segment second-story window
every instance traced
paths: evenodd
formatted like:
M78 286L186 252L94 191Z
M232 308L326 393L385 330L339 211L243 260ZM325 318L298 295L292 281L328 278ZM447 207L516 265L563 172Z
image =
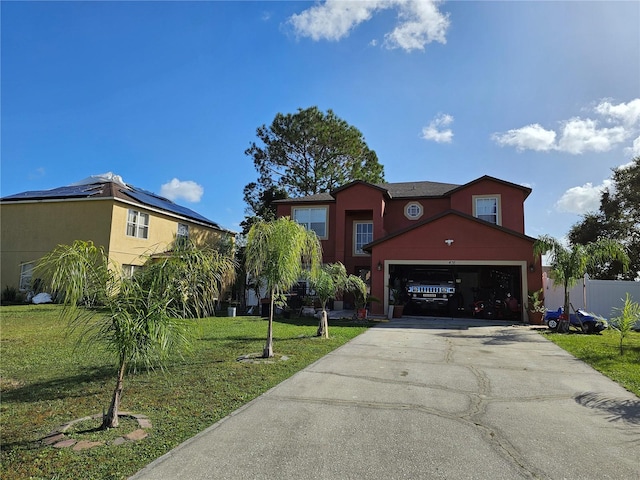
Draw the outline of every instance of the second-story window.
M180 245L182 245L186 244L189 238L189 226L188 224L178 223L178 226L176 236L176 243Z
M495 196L479 196L474 198L474 216L490 223L498 225L501 223L500 218L500 210L499 197Z
M327 238L327 207L315 207L303 208L295 207L292 212L293 220L302 225L309 230L313 230L321 240Z
M149 215L135 210L130 209L128 210L127 227L126 232L127 236L135 237L144 239L148 239L149 225Z
M367 253L363 250L363 246L373 241L373 223L369 221L364 222L354 222L354 255L366 255Z

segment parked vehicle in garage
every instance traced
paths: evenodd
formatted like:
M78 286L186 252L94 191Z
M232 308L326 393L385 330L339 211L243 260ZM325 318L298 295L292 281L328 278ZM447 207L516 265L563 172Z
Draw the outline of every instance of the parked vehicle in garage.
M435 310L446 311L453 314L457 309L458 303L463 304L458 299L456 288L456 280L452 272L446 269L416 269L407 283L407 293L409 301L409 307L411 311L418 311Z

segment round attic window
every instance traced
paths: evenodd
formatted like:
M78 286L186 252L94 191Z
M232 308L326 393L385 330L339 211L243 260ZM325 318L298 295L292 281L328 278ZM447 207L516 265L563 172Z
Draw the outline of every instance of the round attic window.
M423 209L421 204L414 202L410 202L405 207L405 216L412 220L416 220L421 217L423 213Z

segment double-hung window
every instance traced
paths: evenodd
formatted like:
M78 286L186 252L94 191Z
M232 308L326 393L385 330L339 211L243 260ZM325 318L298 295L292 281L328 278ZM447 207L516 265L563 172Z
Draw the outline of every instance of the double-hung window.
M135 272L142 268L142 266L130 264L124 264L122 265L123 277L127 278L131 278L134 276Z
M135 237L144 239L148 239L149 225L149 215L135 210L130 209L128 210L127 227L126 232L127 236Z
M500 204L500 196L474 196L474 216L480 219L496 225L501 225Z
M188 224L178 223L178 226L176 236L176 243L179 245L185 245L187 242L189 238L189 226Z
M315 207L301 208L297 207L293 209L293 220L306 227L306 229L314 231L320 239L327 239L327 207Z
M32 278L34 265L34 262L30 262L28 263L24 263L20 265L20 272L19 291L27 291L31 289Z
M354 223L354 255L367 255L367 253L363 250L363 246L373 241L373 223L370 221L358 221Z

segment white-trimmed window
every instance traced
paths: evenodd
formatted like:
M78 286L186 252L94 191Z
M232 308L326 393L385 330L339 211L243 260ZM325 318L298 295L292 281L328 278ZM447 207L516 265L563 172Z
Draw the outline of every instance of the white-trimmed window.
M501 225L500 196L492 195L487 195L485 196L474 196L474 216L480 219L496 225Z
M309 230L313 230L320 239L327 239L327 207L310 207L306 208L294 207L292 214L294 221L304 226Z
M355 221L354 224L354 255L367 255L367 253L363 250L363 246L373 241L373 223L370 221Z
M139 265L126 264L122 264L123 277L128 278L132 278L136 271L137 271L143 267Z
M176 243L179 244L186 244L189 238L189 226L188 224L178 223L178 226L176 236Z
M416 220L420 218L423 214L423 208L421 204L416 202L411 202L406 205L404 211L406 217L411 220Z
M35 262L27 262L29 263L24 263L20 265L20 272L19 291L27 291L31 289L32 278Z
M144 239L148 239L149 223L149 215L135 210L130 209L128 210L127 227L126 232L127 236L135 237Z

